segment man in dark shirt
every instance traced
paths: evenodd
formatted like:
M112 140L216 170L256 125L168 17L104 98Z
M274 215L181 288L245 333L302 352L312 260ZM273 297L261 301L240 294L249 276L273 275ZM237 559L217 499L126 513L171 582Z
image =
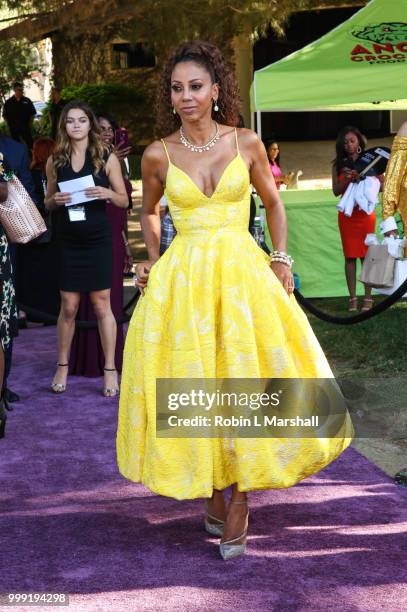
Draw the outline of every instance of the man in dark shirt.
M3 116L8 125L11 137L15 140L26 144L31 151L33 142L31 131L32 122L36 112L35 108L31 100L23 95L23 84L19 82L15 82L13 86L14 94L5 102L3 110Z
M66 103L66 101L61 98L61 89L58 87L53 87L51 91L51 103L49 112L51 121L51 139L56 140L58 130L58 126L59 120L62 110Z

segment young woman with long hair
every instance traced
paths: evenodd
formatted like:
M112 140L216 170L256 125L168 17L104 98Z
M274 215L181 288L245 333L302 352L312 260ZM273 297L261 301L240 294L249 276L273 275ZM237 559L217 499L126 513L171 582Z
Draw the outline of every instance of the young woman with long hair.
M127 208L128 201L119 161L104 145L96 118L88 105L80 101L72 101L65 106L61 114L56 149L47 162L47 193L45 201L46 207L54 211L54 230L59 252L59 275L61 299L61 308L58 320L58 356L57 369L52 385L52 390L57 393L65 392L69 355L81 293L89 293L96 316L105 358L104 371L105 380L103 393L107 397L115 396L119 390L114 358L116 338L116 322L111 310L110 291L112 280L112 247L111 230L106 211L106 199L121 208ZM90 176L94 179L94 186L86 188L85 194L90 200L73 207L68 206L72 200L72 193L60 191L59 183Z
M129 326L124 357L117 440L118 462L121 473L130 480L140 481L156 493L180 499L207 498L204 526L208 532L221 538L219 552L225 560L245 553L248 523L248 492L257 489L289 487L327 465L349 445L351 429L348 418L335 439L310 438L296 439L257 438L208 436L191 437L170 427L169 438L159 436L160 414L156 391L157 379L166 379L175 385L180 378L194 390L194 379L206 380L212 389L214 380L255 379L332 377L332 373L305 316L292 295L294 288L290 257L286 254L287 220L269 166L265 148L253 130L237 128L239 95L234 76L217 47L205 42L184 43L171 54L164 67L158 93L158 126L164 138L149 145L142 158L143 201L141 218L149 259L136 265L137 286L143 291ZM268 258L248 232L251 182L265 205L268 224L275 252ZM159 202L164 192L178 233L164 255L159 259L160 227ZM231 503L226 507L223 490L232 487Z
M112 283L110 297L112 311L116 319L123 315L123 269L131 270L133 263L129 244L125 232L127 225L127 209L115 206L110 200L106 200L106 211L110 224L112 236L112 252L113 256L112 273ZM104 357L98 330L94 328L77 328L74 334L69 362L69 374L88 377L98 377L103 375ZM103 141L107 148L117 156L121 162L121 168L125 182L122 154L128 152L130 148L120 149L114 146L114 137L117 126L113 118L106 114L97 114L97 119ZM115 355L115 362L117 370L121 373L123 356L124 340L123 325L119 324L117 328ZM96 319L89 296L85 294L81 298L78 317L82 320L92 321Z

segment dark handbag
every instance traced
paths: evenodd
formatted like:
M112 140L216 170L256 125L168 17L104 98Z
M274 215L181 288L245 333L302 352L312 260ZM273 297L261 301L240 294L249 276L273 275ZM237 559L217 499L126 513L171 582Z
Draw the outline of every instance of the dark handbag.
M37 197L39 204L36 205L43 219L46 226L46 231L39 237L32 241L35 244L48 244L51 242L52 234L52 212L47 209L44 204L44 200L46 195L47 190L46 181L46 175L42 173L41 180L36 181L33 176L36 187Z
M50 244L52 237L52 220L51 222L52 215L51 211L47 211L45 215L43 215L41 210L39 211L43 219L46 226L46 231L41 235L37 238L32 241L32 243L37 244Z
M386 245L370 245L368 249L362 268L360 280L364 283L376 288L393 287L394 283L395 262L395 258L389 254L388 250Z

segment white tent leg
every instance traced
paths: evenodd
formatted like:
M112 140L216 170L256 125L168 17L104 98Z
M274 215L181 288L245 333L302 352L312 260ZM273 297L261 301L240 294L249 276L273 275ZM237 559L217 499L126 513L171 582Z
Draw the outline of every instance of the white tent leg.
M256 111L257 125L257 133L260 139L262 139L262 134L261 115L261 111Z

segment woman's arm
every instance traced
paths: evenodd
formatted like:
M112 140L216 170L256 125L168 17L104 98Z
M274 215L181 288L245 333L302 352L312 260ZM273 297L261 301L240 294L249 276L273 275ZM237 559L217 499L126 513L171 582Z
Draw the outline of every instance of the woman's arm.
M243 143L247 143L250 154L250 177L251 181L262 201L266 211L267 222L274 250L286 251L287 233L287 224L284 206L277 190L275 180L269 169L269 165L266 152L264 146L255 133L250 130L245 130Z
M343 195L351 181L352 175L352 170L348 168L343 168L344 172L344 178L340 180L338 178L338 173L334 164L332 167L332 190L335 196Z
M45 207L49 210L55 210L60 207L71 201L71 194L64 192L58 192L57 187L57 179L53 162L51 155L47 161L46 167L47 183L47 191L46 195L44 199L44 203Z
M161 178L164 161L164 153L162 144L157 141L146 148L141 161L142 187L143 193L142 207L140 215L140 220L149 257L148 261L137 264L136 269L136 285L140 288L143 294L147 281L149 272L152 266L159 258L159 251L161 230L160 209L160 200L163 194L163 183Z
M114 154L110 154L106 164L106 174L109 180L110 188L106 188L101 186L90 187L85 190L85 195L100 199L109 200L118 207L123 208L128 208L128 199L123 178L120 162Z
M287 222L286 215L283 203L279 196L273 176L270 170L265 147L256 134L250 130L240 129L239 134L241 135L242 145L247 152L250 160L250 179L265 207L268 227L274 250L286 253L287 235ZM286 264L279 262L271 262L272 269L288 293L292 293L293 285L292 276L290 268Z
M141 166L143 193L142 207L140 217L141 224L143 231L150 261L154 262L158 260L161 229L160 216L160 200L163 194L163 185L160 177L163 161L163 149L161 143L155 142L146 149L142 157Z

